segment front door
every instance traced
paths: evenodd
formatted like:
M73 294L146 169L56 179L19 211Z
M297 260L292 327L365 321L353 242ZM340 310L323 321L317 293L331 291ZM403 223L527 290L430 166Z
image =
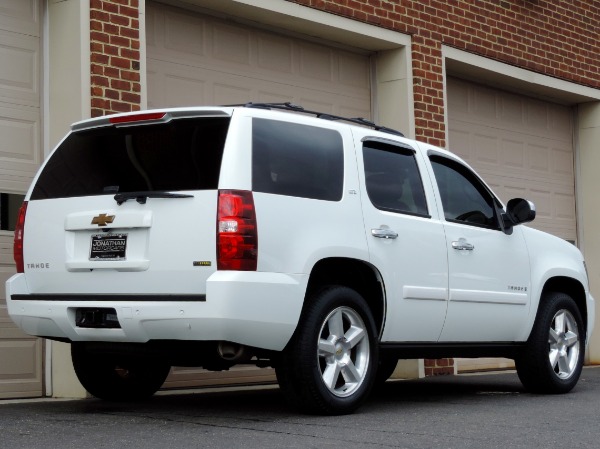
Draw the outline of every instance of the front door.
M509 235L502 230L499 219L500 204L489 190L469 168L454 160L440 155L431 155L430 159L438 188L443 211L449 267L449 297L447 317L440 339L445 342L487 341L502 342L516 341L522 331L529 312L530 287L529 258L521 228L515 227Z

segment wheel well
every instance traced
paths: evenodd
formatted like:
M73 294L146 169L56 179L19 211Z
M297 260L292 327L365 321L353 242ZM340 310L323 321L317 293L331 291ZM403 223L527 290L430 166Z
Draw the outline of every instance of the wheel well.
M322 287L328 285L342 285L353 289L359 293L367 302L371 310L379 335L382 331L385 312L384 289L378 273L375 268L365 262L359 260L344 258L328 258L320 261L314 266L311 272L307 289L307 297Z
M580 282L572 278L566 277L553 277L546 281L542 293L540 304L545 294L549 292L558 292L567 294L574 300L580 311L585 329L587 333L587 317L586 296L584 287Z

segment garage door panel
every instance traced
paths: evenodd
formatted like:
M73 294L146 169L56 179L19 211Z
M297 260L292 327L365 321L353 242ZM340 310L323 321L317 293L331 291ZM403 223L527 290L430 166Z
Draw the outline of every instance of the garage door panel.
M480 124L490 128L509 130L516 133L533 136L544 136L552 140L564 141L568 145L572 145L572 112L569 107L474 84L453 78L448 78L448 91L449 119L466 121L473 124Z
M11 103L25 104L33 106L39 106L39 62L40 58L39 51L39 38L0 30L0 66L0 101L5 101Z
M3 30L16 32L27 35L40 37L40 18L38 0L3 0L0 4L0 29Z
M265 35L259 34L257 38L258 49L257 62L259 68L269 71L281 73L285 76L290 76L293 72L293 43L290 39L269 35Z
M41 155L40 142L40 117L39 108L30 108L26 106L8 105L4 103L0 103L0 153L0 191L22 193L26 192L33 177L39 167Z
M466 160L479 170L488 169L492 171L499 171L510 174L517 179L528 179L545 180L556 183L573 185L573 158L572 147L562 141L557 141L541 136L531 136L508 130L462 120L453 119L451 124L450 137L450 144L451 150Z

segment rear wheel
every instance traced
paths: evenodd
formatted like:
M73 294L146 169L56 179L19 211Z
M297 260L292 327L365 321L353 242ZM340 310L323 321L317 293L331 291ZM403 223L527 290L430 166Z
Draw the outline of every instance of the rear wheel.
M516 360L516 366L519 377L523 384L529 391L537 393L565 393L571 390L576 384L582 371L585 343L585 332L580 312L572 298L564 293L548 293L542 300L539 312L525 350Z
M104 400L117 401L141 400L152 396L163 384L170 370L170 366L163 363L146 360L137 360L125 357L118 357L113 355L89 353L80 345L72 343L71 352L74 369L79 380L85 389L94 396Z
M326 414L345 414L354 411L366 398L372 387L377 365L377 346L374 321L367 304L357 292L349 288L340 286L332 286L322 290L310 298L294 336L284 351L281 362L276 368L277 376L284 394L290 402L307 412Z

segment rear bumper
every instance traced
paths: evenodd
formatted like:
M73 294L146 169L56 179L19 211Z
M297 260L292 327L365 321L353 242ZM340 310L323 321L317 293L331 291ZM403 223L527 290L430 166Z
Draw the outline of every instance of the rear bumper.
M29 292L24 274L16 274L6 282L8 312L14 322L25 332L32 335L75 341L101 341L143 343L152 340L226 341L272 350L282 350L292 335L300 317L308 276L273 273L220 271L215 273L207 280L206 295L183 294L165 295L141 294L137 295L109 294L96 295L84 294L42 294ZM79 328L75 324L76 310L81 307L115 308L121 328L111 329Z

